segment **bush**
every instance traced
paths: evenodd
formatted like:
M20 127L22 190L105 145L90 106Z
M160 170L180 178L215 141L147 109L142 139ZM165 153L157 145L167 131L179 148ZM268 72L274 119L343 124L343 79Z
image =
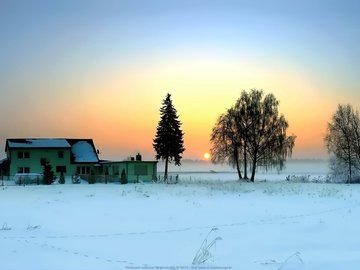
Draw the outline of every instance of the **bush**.
M91 184L95 184L96 181L95 176L93 172L91 172L91 173L88 177L88 183Z
M356 176L353 176L351 180L350 179L349 183L354 184L360 184L360 176L358 175L354 175Z
M61 184L65 184L65 177L63 172L62 171L60 175L59 182Z
M120 183L123 184L127 184L128 182L126 174L124 169L123 169L121 174Z
M52 167L49 162L46 162L44 166L43 175L43 184L47 185L51 185L54 182L55 178L54 171L53 173Z

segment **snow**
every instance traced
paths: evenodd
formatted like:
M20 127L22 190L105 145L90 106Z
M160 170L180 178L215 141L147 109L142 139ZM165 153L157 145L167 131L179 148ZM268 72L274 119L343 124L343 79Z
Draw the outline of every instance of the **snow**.
M8 142L8 146L12 148L70 148L70 144L68 143L66 139L9 139Z
M75 159L75 162L86 162L92 163L97 162L99 161L96 153L95 150L91 144L86 141L79 141L72 145L72 149L71 149Z
M166 269L316 269L360 269L360 247L358 241L360 222L360 185L313 183L299 183L286 181L243 183L231 180L216 181L212 180L197 180L194 173L192 180L180 179L180 183L175 185L157 184L100 184L90 185L86 184L72 185L69 178L66 185L36 186L5 186L0 188L0 203L3 207L0 212L0 269ZM196 265L191 264L196 256L206 261ZM216 239L213 245L207 248Z

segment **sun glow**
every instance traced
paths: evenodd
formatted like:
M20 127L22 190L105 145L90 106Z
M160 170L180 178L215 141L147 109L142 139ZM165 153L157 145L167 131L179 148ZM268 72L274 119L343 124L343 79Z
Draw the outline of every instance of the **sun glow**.
M206 154L205 152L203 156L205 160L208 160L210 157L210 155L207 151Z

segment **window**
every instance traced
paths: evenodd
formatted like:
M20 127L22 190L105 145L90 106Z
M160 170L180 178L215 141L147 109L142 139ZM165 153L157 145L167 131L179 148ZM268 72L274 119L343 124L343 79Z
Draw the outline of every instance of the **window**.
M90 167L88 166L78 166L77 169L77 174L81 174L83 175L90 174Z
M64 159L62 158L64 158L64 152L62 151L58 151L58 158Z
M66 166L56 166L56 172L58 173L62 173L60 172L66 173Z
M30 157L30 152L26 152L20 151L18 153L18 159L29 159Z
M30 168L28 167L18 167L18 173L30 173Z

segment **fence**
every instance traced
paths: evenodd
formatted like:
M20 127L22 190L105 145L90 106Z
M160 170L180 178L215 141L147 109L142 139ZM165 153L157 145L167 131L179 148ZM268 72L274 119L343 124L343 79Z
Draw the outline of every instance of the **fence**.
M90 184L101 183L107 184L108 183L121 183L121 176L117 175L110 175L104 174L100 175L84 174L79 174L77 175L67 175L65 178L65 183L68 184L72 183L77 184L86 182ZM43 184L42 174L21 175L17 174L12 176L0 176L0 186L25 185L38 185ZM125 182L128 183L135 183L150 182L154 181L154 177L130 175ZM58 176L54 181L54 183L59 183L59 178Z
M120 182L120 177L117 175L99 175L83 174L79 174L81 175L73 176L73 178L78 177L82 180L84 180L88 182L89 184L100 183L106 183L104 184L111 183Z

